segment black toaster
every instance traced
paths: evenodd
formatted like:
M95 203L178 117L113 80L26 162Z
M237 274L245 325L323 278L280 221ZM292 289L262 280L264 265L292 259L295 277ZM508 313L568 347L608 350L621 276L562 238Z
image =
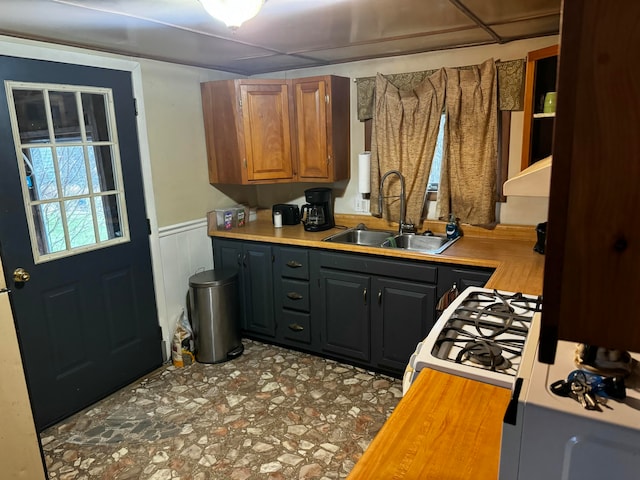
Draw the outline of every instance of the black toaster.
M272 206L272 222L273 220L273 214L276 212L280 212L282 216L282 225L296 225L300 223L300 211L298 205L294 204L276 204Z

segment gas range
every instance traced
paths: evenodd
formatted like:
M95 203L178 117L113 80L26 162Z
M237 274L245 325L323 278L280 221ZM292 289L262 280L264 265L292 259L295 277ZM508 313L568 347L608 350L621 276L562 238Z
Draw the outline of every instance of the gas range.
M470 287L461 293L444 311L424 341L420 343L410 362L415 375L425 367L481 381L498 386L511 389L523 359L523 353L530 343L535 348L537 341L537 318L536 313L541 311L541 297L512 292L499 291L477 287ZM409 385L412 380L405 378L405 393Z

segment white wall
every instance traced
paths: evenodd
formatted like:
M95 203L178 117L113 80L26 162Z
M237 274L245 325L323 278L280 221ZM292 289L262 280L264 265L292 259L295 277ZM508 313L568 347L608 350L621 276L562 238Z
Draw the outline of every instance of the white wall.
M196 273L213 268L213 262L211 240L207 233L207 220L189 222L161 228L159 232L163 269L164 291L164 298L166 306L166 317L162 323L163 335L165 342L165 353L170 359L170 345L178 318L183 310L186 312L186 301L189 285L189 278Z

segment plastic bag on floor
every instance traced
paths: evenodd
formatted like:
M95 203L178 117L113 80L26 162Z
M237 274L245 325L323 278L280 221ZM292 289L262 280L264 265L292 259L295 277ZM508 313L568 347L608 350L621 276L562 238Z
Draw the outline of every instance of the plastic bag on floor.
M178 318L176 329L172 341L172 362L174 366L180 368L194 363L194 336L193 331L185 314L184 310L182 310Z

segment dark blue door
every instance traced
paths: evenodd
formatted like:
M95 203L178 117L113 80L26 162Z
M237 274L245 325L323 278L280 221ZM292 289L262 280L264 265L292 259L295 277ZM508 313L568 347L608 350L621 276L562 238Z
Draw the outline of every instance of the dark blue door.
M36 425L40 430L78 411L159 366L162 362L161 335L157 317L136 125L136 115L130 72L0 56L0 76L4 84L0 90L0 249L25 368Z

